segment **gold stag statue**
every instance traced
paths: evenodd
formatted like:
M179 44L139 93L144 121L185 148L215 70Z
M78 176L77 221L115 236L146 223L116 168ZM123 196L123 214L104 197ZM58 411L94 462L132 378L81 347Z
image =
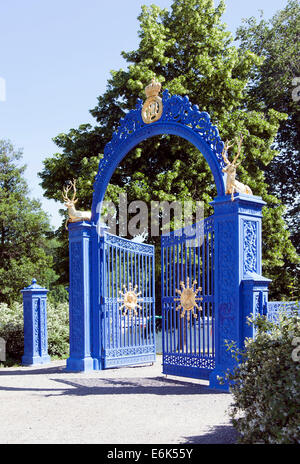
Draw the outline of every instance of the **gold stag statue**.
M237 143L238 143L238 152L232 162L229 161L227 155L228 151L232 146L228 140L226 142L222 154L222 156L227 166L221 170L227 174L226 187L226 194L231 194L231 200L233 201L235 192L241 193L245 193L251 195L252 195L252 191L251 191L250 187L236 180L236 171L237 167L241 164L241 162L236 164L237 159L240 155L242 145L243 137L242 135Z
M66 222L65 228L66 227L67 228L68 221L69 222L76 222L80 221L89 220L91 219L91 212L89 211L77 211L75 207L76 202L77 203L78 199L75 199L76 195L76 179L72 179L74 180L69 182L66 188L65 186L63 189L62 197L63 196L64 203L68 210L68 214L69 216ZM72 199L68 199L68 194L71 188L73 188L73 194Z

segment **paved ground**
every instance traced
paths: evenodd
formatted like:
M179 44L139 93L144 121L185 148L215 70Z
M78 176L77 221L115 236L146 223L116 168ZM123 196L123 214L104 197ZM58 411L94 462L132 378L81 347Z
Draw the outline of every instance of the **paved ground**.
M55 361L44 367L24 367L0 368L0 443L73 443L138 444L235 443L236 434L229 422L227 411L232 395L210 390L207 382L170 376L167 377L161 373L161 356L153 366L147 366L105 370L100 372L84 373L65 373L65 362Z

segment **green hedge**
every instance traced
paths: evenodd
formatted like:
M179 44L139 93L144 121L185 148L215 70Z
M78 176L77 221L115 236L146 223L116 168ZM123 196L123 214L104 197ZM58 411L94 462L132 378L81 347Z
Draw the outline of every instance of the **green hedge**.
M0 335L6 342L6 357L8 362L20 362L23 354L24 347L23 324L23 305L18 303L14 303L10 306L4 303L0 304ZM48 302L47 307L48 341L48 350L51 357L67 358L69 352L69 314L68 303L62 303L55 305Z
M230 390L233 396L233 403L230 410L231 419L240 436L239 442L243 443L286 444L293 444L300 443L300 351L297 347L300 343L300 318L281 315L278 324L268 322L263 316L252 322L257 332L254 340L247 340L245 349L242 353L231 346L230 348L238 363L236 368L225 377L231 383Z

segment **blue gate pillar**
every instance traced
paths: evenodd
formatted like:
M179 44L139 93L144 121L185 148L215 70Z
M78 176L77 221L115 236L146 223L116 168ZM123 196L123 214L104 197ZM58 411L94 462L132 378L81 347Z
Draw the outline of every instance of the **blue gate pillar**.
M264 277L255 273L251 273L244 278L242 282L242 298L243 320L245 321L249 315L253 315L255 317L259 315L264 315L266 311L268 300L268 287L271 281L271 280ZM244 328L243 339L255 336L255 331L252 325L244 324Z
M243 348L245 337L250 336L249 328L245 321L255 308L257 294L263 295L259 298L266 298L269 280L261 276L262 263L261 250L261 226L262 208L265 203L260 197L243 194L236 194L233 202L230 195L215 198L212 204L214 208L215 238L215 329L216 365L210 377L210 387L215 388L228 389L228 385L219 385L218 376L223 376L228 369L232 369L235 362L231 354L227 349L226 342L235 341L237 348Z
M50 362L50 357L48 353L47 322L47 296L48 290L42 287L36 283L36 279L33 279L31 285L21 290L23 297L24 334L24 354L22 357L22 364L25 365L44 364Z
M92 349L91 324L91 270L92 248L92 237L95 226L88 222L83 221L79 222L69 223L68 229L69 231L69 278L70 282L69 289L70 340L70 355L67 361L67 370L72 371L85 371L93 369L93 359L91 355Z

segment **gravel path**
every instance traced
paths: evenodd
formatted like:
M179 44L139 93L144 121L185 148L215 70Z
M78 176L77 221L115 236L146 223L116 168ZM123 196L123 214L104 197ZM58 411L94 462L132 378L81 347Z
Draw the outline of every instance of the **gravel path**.
M0 369L0 443L71 443L136 444L158 444L235 443L236 434L229 421L227 411L232 395L208 389L208 382L163 375L161 371L161 357L157 355L157 362L152 366L131 367L86 373L65 373L65 361L55 361L44 367L16 367Z

